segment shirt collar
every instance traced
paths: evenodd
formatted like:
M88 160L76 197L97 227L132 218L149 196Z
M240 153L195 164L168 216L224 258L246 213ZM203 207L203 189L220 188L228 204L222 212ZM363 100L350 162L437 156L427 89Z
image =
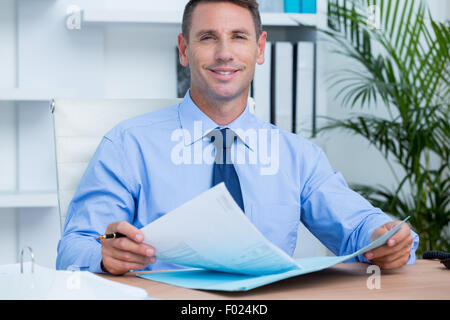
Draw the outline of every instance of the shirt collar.
M246 139L248 129L257 129L257 120L255 116L250 113L248 101L243 113L232 122L225 126L221 126L216 123L204 113L197 106L190 97L190 90L188 90L183 100L179 105L179 118L184 137L184 142L186 146L190 145L201 139L215 129L229 128L235 132L235 133L244 144L252 150L255 148L253 139Z

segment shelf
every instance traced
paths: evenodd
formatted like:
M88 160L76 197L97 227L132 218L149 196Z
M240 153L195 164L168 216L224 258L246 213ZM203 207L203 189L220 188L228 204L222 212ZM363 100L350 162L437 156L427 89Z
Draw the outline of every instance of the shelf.
M41 207L57 207L58 205L57 192L26 192L12 193L0 192L0 208L18 208Z
M75 90L67 89L24 89L12 88L10 89L0 89L0 101L49 101L55 98L67 98L76 97L76 93Z
M182 12L171 12L129 11L105 11L83 10L83 23L91 24L118 23L138 23L161 24L172 24L177 25L181 24L182 18ZM263 26L298 26L299 23L304 25L313 26L317 25L317 14L275 13L261 13L261 18Z
M307 14L285 13L262 13L261 16L262 22L264 26L297 26L300 24L310 26L317 26L317 14Z
M178 12L167 12L131 11L105 11L83 10L83 23L144 23L167 24L180 24L182 19L182 13Z

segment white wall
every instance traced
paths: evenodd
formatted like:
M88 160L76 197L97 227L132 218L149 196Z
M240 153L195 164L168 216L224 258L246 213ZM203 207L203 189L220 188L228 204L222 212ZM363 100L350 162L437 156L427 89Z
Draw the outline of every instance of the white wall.
M426 3L430 9L433 19L443 22L447 19L450 19L450 1L446 0L425 0Z
M125 26L109 26L105 28L104 62L105 66L105 96L109 98L141 98L152 97L159 98L176 97L176 51L178 27L174 26L165 27L157 26L150 28L146 26Z
M17 136L15 123L16 121L16 111L14 102L0 101L0 138L1 136L0 145L0 192L16 190L16 172L14 169L16 166L16 150L15 145Z
M14 0L5 0L0 2L0 21L1 25L0 32L0 53L0 70L2 70L2 74L0 78L0 88L14 88L16 79L15 66L16 59L15 58L15 19Z
M16 116L14 102L0 101L0 192L4 192L11 191L16 189L16 150L15 146L17 137L15 125ZM13 88L16 82L15 63L15 33L14 0L6 0L0 2L0 66L1 73L0 80L0 88ZM16 260L17 256L17 216L15 208L4 208L0 210L0 244L1 242L0 264L9 263Z
M1 242L0 264L5 264L12 263L17 261L18 241L18 234L16 226L17 224L17 214L16 209L0 209L0 244Z

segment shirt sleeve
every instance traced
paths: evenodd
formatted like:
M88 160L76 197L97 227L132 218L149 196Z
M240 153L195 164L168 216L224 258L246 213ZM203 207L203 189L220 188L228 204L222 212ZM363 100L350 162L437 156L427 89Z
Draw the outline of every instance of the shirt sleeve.
M351 254L369 244L371 235L375 229L392 220L389 216L378 208L374 207L362 196L349 188L342 175L338 172L333 171L323 151L316 146L312 146L313 151L309 156L311 165L308 169L309 173L301 194L301 221L323 244L335 254L340 256ZM415 232L411 231L414 239L408 264L415 263L415 252L417 248L419 239ZM364 262L370 262L360 255L351 261Z
M93 272L102 272L100 264L102 258L100 241L95 238L104 233L108 225L113 222L122 221L132 222L134 216L135 206L134 198L126 172L123 151L108 138L104 137L99 145L88 166L81 180L68 209L63 235L58 244L56 267L58 269L76 268Z

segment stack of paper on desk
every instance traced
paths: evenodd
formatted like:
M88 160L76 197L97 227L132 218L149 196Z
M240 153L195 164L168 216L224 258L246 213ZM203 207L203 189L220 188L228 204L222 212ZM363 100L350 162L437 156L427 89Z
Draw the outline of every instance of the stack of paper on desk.
M295 260L266 239L247 218L234 201L223 183L221 183L141 229L145 237L144 242L154 247L157 259L176 264L196 268L156 273L137 274L139 277L192 289L200 289L234 291L244 291L287 278L324 269L345 261L372 249L382 245L400 228L401 224L373 242L364 248L350 255L334 257L325 256L321 257L304 258Z

